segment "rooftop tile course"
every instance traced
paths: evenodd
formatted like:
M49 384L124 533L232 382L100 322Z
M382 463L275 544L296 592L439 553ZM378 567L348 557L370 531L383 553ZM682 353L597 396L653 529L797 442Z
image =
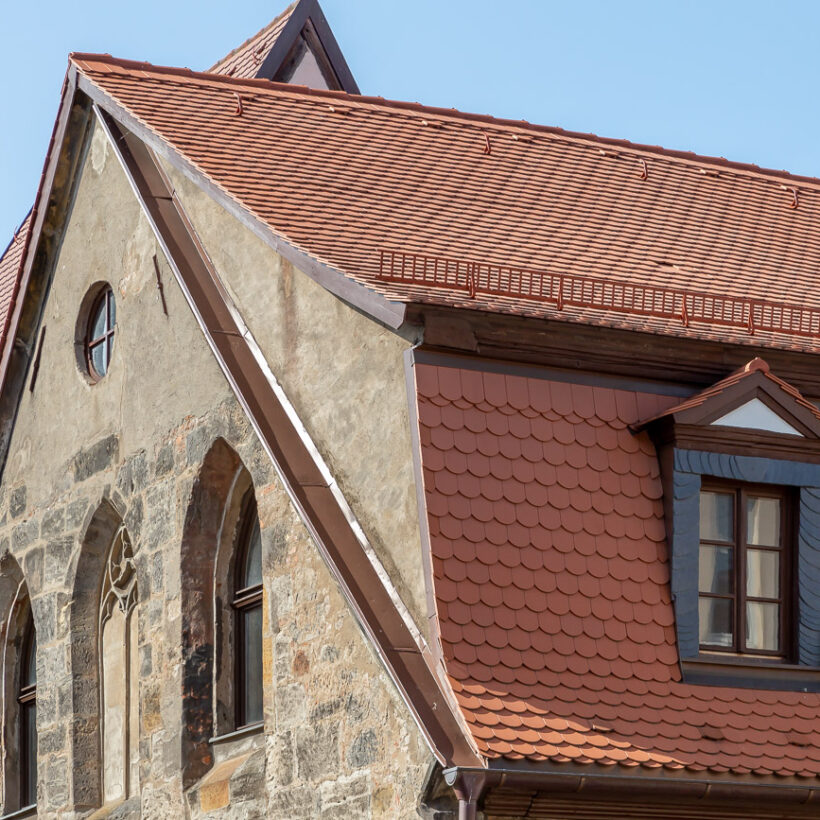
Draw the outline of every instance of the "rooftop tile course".
M253 80L246 81L89 55L74 55L75 64L94 83L177 150L242 205L299 248L390 299L432 303L764 345L816 350L816 338L758 332L589 309L557 309L539 302L479 294L473 299L459 291L380 281L380 250L481 261L646 285L656 285L820 307L814 282L820 262L820 182L713 159L444 110ZM798 207L792 208L791 188L799 188Z
M489 757L738 774L820 776L820 695L689 685L681 683L676 646L658 462L647 433L633 434L628 426L663 411L680 400L664 396L417 363L416 372L421 451L433 563L434 589L446 668L463 713L482 752Z

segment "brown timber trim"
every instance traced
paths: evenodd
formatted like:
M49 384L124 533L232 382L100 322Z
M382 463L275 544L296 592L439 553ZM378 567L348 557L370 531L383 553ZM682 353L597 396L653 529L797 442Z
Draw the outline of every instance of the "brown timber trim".
M731 455L759 457L819 464L820 460L820 440L770 432L725 426L706 426L682 424L675 424L671 416L651 425L650 430L653 439L658 447L670 444L681 449L706 451Z
M347 276L342 272L299 249L242 205L180 153L80 72L78 76L78 88L103 110L181 173L211 197L248 229L293 265L327 290L366 315L392 330L396 330L405 323L406 304L391 301Z
M257 72L256 77L276 80L303 32L307 27L308 35L305 39L308 45L315 46L313 40L321 47L321 52L314 54L324 74L327 70L331 72L337 88L349 94L360 94L359 89L320 6L317 0L300 0L276 40L273 46Z
M429 650L423 650L390 594L323 471L277 391L265 361L258 358L247 331L197 237L180 202L150 148L109 115L99 113L126 172L216 358L272 460L292 500L346 598L437 757L442 761L461 761L477 767L482 762L436 678Z
M0 354L0 475L4 469L10 440L34 349L55 262L77 176L77 169L85 150L90 120L89 101L76 95L78 73L76 67L70 65L63 85L60 106L53 130L39 184L18 277L14 287L3 333L4 346Z
M727 776L722 780L685 772L664 771L659 775L647 775L644 770L614 771L610 768L593 764L517 764L506 760L490 761L488 769L454 767L443 772L445 781L460 793L466 781L475 780L481 783L482 793L473 796L474 802L488 810L494 789L504 788L513 802L517 792L524 792L522 804L517 811L488 811L489 817L499 814L529 817L546 816L528 813L536 794L544 800L572 800L571 816L581 818L600 816L593 807L588 816L584 810L585 805L603 802L614 809L616 803L626 809L623 815L613 810L611 816L634 816L628 813L629 805L642 810L641 817L658 817L685 820L701 816L700 809L724 810L727 817L750 819L755 817L800 818L816 817L820 800L820 781L794 777L760 776ZM663 810L662 814L652 814L655 805Z
M748 344L723 342L546 319L497 314L475 310L412 303L407 305L407 323L424 327L424 346L453 354L470 353L496 360L509 360L516 363L575 370L635 379L655 378L695 389L709 387L758 356L766 360L774 373L794 386L806 397L820 397L820 372L817 354L761 345L753 336Z

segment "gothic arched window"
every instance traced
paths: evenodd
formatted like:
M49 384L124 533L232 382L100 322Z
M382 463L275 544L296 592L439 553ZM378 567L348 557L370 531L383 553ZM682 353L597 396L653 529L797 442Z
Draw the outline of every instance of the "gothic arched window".
M249 490L243 501L236 555L233 603L236 619L236 644L235 657L236 679L236 727L240 728L263 722L262 653L262 556L260 527L257 509L252 490Z
M126 528L121 524L114 538L106 565L101 594L99 630L100 640L100 687L102 751L102 787L104 804L115 803L136 794L138 781L138 696L137 651L138 645L137 592L136 573L132 546Z
M17 700L18 704L20 750L20 806L27 807L36 804L37 796L37 739L36 716L36 686L37 682L36 667L36 634L32 616L29 611L20 656Z

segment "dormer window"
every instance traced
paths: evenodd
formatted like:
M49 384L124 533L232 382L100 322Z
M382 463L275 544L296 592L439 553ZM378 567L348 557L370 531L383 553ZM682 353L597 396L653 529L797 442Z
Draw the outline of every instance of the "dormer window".
M701 652L729 652L766 658L784 658L788 656L790 578L788 574L790 501L787 491L765 486L713 484L704 482L699 499L700 505L698 589L699 641Z
M636 427L649 432L658 450L664 493L664 512L670 553L671 583L681 664L686 682L820 692L820 411L795 388L773 374L765 362L757 358L723 380Z

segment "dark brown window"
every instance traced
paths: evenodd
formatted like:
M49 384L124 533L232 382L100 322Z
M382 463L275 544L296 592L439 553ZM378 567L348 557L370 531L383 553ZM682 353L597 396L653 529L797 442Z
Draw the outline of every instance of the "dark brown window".
M787 659L789 655L790 559L790 541L792 510L790 495L786 490L748 485L716 485L705 485L700 495L699 616L700 645L702 650Z
M90 310L86 339L86 355L89 372L93 378L102 378L107 373L112 355L116 320L116 310L114 297L111 287L106 285L96 298Z
M31 615L29 615L20 657L19 682L18 693L20 753L20 807L35 805L37 796L37 741L36 718L36 635Z
M254 495L250 490L244 499L236 556L233 606L236 619L236 723L238 728L259 723L263 721L262 660L262 572L260 527Z

